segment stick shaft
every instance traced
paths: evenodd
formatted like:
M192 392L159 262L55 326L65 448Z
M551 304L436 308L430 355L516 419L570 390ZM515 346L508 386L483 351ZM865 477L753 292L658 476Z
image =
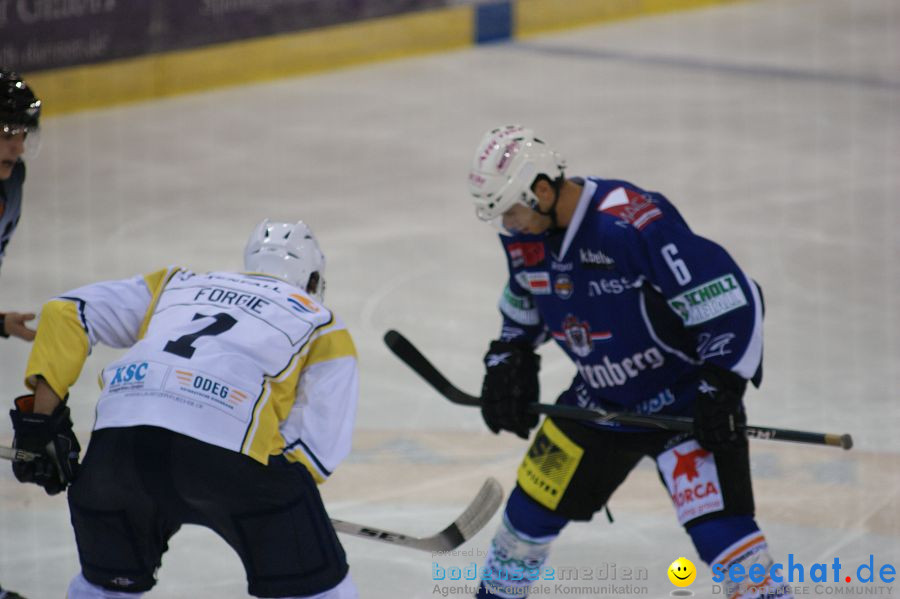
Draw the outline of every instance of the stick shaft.
M693 428L693 420L689 418L660 416L649 416L627 413L610 413L574 406L562 406L542 404L531 404L528 408L528 412L551 416L599 423L613 422L629 426L642 426L678 432L691 432ZM847 434L822 433L760 426L747 425L747 437L755 439L784 441L833 446L849 450L852 446L852 437Z
M37 455L27 451L4 446L0 446L0 459L4 459L12 461L31 461L37 457Z
M565 418L598 423L616 423L629 426L639 426L679 432L689 432L693 430L693 420L689 418L668 416L655 416L618 412L605 412L601 410L571 406L536 403L528 406L528 412L560 418ZM450 382L413 344L397 331L389 330L385 335L384 339L389 349L442 395L453 403L471 406L480 406L481 401L479 397L465 393ZM747 426L747 436L756 439L787 441L838 447L848 450L853 446L852 437L848 434L824 433L783 429L761 426Z

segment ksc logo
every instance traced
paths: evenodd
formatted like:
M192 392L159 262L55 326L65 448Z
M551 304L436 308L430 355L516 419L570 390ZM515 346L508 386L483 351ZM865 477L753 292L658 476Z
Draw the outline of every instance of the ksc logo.
M110 386L118 385L135 382L141 382L146 378L147 370L149 366L148 362L134 363L117 367L114 375L110 383Z

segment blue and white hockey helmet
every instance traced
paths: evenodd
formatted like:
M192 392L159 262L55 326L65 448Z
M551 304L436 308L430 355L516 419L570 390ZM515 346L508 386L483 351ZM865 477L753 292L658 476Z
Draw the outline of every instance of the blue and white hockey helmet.
M302 221L294 223L272 221L265 219L257 225L247 241L244 253L245 271L262 273L275 276L305 290L317 301L322 302L325 290L325 258L309 226Z
M535 136L533 130L517 125L508 125L490 131L484 135L477 149L468 177L468 188L473 197L477 216L483 221L494 221L518 202L533 209L537 207L539 201L530 188L538 176L544 175L552 182L564 176L565 162L564 158Z

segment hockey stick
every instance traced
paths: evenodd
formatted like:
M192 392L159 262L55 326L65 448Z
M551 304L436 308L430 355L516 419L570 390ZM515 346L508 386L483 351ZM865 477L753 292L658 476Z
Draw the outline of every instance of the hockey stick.
M503 496L502 487L496 479L489 477L465 510L457 519L440 532L427 537L415 537L376 528L333 519L332 523L337 531L361 537L430 552L450 551L471 538L483 528L500 507Z
M330 519L336 531L360 537L429 552L448 551L456 548L479 532L494 515L502 503L503 491L499 482L494 477L489 477L465 510L457 519L440 532L428 537L419 538L378 528L335 519ZM0 446L0 458L15 461L31 461L38 457L37 454L23 450Z
M620 412L609 412L597 409L535 403L528 406L529 413L600 423L616 423L629 426L641 426L679 432L691 432L694 425L691 418L667 416L651 416ZM480 398L464 392L448 381L409 340L395 330L389 330L384 337L384 341L391 351L449 401L460 405L477 406L481 404ZM840 447L848 451L854 444L849 434L822 433L757 426L747 426L747 436L751 438L805 443Z
M30 452L24 450L8 447L0 446L0 458L12 461L22 461L26 462L31 461L37 456Z

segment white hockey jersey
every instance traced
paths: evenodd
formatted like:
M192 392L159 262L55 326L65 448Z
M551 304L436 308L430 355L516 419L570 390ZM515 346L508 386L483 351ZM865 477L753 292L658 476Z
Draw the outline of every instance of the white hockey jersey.
M265 464L270 456L283 453L289 461L301 461L321 483L349 452L358 394L357 354L348 331L340 320L298 288L266 275L219 272L199 274L173 267L143 277L92 284L69 292L45 304L26 374L26 384L33 387L35 375L42 375L62 398L77 378L91 347L97 343L131 348L122 358L103 368L95 429L148 425L165 428L251 457Z

